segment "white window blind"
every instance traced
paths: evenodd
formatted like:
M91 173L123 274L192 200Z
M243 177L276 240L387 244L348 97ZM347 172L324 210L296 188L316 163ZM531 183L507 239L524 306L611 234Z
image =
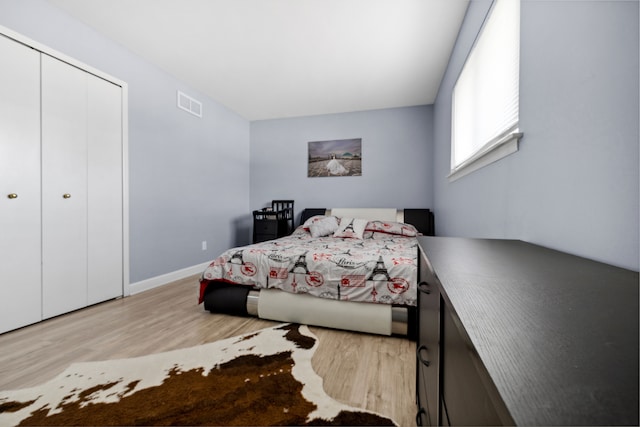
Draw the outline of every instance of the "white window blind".
M451 163L452 175L476 162L492 151L511 141L517 145L517 140L521 135L519 131L519 78L520 0L494 0L492 7L454 87L452 107L452 150Z

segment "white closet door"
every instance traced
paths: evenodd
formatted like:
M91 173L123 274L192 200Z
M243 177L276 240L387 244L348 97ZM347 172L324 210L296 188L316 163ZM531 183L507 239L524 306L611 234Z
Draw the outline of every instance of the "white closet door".
M87 73L56 59L42 54L42 194L43 318L47 318L87 306L87 107Z
M33 323L41 320L40 188L40 53L0 35L0 57L2 61L0 68L0 333Z
M88 76L88 85L88 228L88 303L92 304L123 295L123 223L122 138L122 91L120 87L95 76Z

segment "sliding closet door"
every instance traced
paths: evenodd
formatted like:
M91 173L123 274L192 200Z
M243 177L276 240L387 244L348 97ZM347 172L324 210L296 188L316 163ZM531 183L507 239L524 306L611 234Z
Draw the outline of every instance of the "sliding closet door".
M0 35L0 57L2 61L0 68L0 333L33 323L41 320L40 197L40 53L5 37Z
M87 142L87 73L47 55L42 55L42 194L43 318L47 318L87 306Z
M122 128L122 88L97 77L90 75L88 79L88 243L88 303L92 304L123 295L123 217Z

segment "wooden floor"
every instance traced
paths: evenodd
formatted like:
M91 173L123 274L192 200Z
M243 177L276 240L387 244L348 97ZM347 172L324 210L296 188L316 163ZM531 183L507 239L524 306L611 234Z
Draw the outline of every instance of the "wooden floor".
M133 357L206 343L272 326L278 323L257 319L210 314L197 304L197 277L193 276L143 293L97 305L27 327L0 335L0 390L15 389L36 385L52 378L73 362ZM311 327L311 331L319 338L320 344L313 359L314 370L324 379L324 390L336 400L353 406L372 410L392 418L402 426L415 426L415 343L403 338L387 337Z

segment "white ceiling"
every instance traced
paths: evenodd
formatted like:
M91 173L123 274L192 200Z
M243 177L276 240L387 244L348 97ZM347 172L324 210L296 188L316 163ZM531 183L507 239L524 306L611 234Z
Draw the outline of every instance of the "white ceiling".
M258 120L428 104L433 103L469 0L48 0L53 4L162 69L231 109L248 120Z

